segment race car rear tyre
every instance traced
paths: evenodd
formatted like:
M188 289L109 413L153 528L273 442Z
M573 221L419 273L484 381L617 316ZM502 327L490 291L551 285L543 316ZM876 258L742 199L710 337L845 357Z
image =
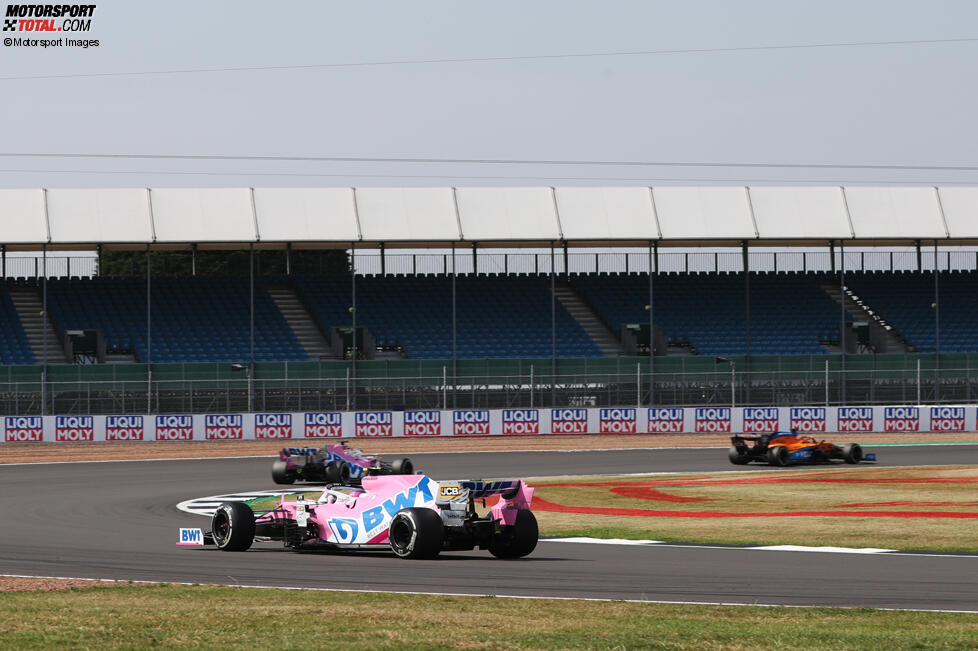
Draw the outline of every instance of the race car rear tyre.
M274 482L278 484L293 484L296 479L296 475L294 471L290 471L287 466L287 462L279 460L273 463L272 470L272 477Z
M857 464L863 460L863 452L861 446L855 443L850 443L843 446L842 450L844 462L851 464Z
M350 468L346 462L339 460L334 460L326 464L324 471L326 482L331 483L347 484L350 480Z
M509 559L521 558L531 553L537 545L539 532L537 521L533 513L527 510L519 510L514 525L505 527L491 538L488 547L490 553L498 558Z
M730 462L736 465L743 465L748 463L750 459L748 454L736 446L731 446L729 449L728 455Z
M789 461L789 453L786 447L779 445L768 449L767 454L767 460L772 465L782 467L787 466Z
M255 517L253 511L248 505L241 502L225 502L218 507L212 518L212 535L216 546L223 551L244 551L250 548L253 542L255 533Z
M409 458L403 458L393 461L391 465L393 474L408 475L414 474L413 464Z
M441 517L438 513L431 509L414 507L400 510L392 519L389 530L389 536L391 548L395 555L401 558L410 559L430 559L436 557L442 549L444 536L444 529Z

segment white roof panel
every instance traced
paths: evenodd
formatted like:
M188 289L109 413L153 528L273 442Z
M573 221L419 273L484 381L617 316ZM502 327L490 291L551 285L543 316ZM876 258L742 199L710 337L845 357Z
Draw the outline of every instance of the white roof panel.
M291 242L313 241L318 242L338 241L347 242L359 240L353 188L254 188L254 197L259 236L262 241Z
M440 187L422 188L357 188L356 198L362 236L364 241L437 241L448 242L458 240L459 236L454 199L451 188Z
M663 240L755 239L756 235L749 205L746 188L741 186L724 187L653 187L653 195Z
M749 193L759 237L765 239L850 239L852 234L847 214L842 188L838 187L750 187Z
M194 243L199 242L255 242L256 236L251 190L247 188L233 188L217 189L201 188L185 189L166 188L152 190L151 195L156 242Z
M144 188L128 189L53 189L48 191L48 213L52 243L62 244L77 243L144 243L152 241L152 225L148 190Z
M561 240L554 203L553 191L547 187L465 187L456 190L463 239L470 241L500 241Z
M941 216L935 187L845 187L845 193L854 233L856 238L881 240L894 239L939 239L947 236Z
M45 244L48 240L46 220L44 189L0 189L0 244L32 243Z
M658 227L653 209L650 187L561 187L555 189L558 213L564 239L601 241L614 240L653 240L659 238Z
M939 187L939 194L948 231L951 238L978 238L978 187Z

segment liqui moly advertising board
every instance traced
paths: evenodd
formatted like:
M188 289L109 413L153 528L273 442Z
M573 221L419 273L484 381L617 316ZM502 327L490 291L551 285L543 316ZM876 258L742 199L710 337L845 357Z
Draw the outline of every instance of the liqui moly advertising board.
M453 413L453 435L490 435L490 414L489 410L455 410Z
M779 421L779 409L775 407L745 407L743 410L743 432L748 433L773 433L778 431Z
M580 408L551 409L551 432L555 434L584 433L588 432L588 410Z
M55 416L55 442L85 441L89 442L94 441L94 416Z
M698 407L695 411L695 431L699 433L715 432L728 433L731 431L731 408L727 407Z
M636 433L637 429L637 408L602 408L599 412L599 433Z
M918 407L884 407L884 431L889 432L914 431L919 431L920 420Z
M158 441L172 441L176 440L185 441L193 440L193 417L190 415L160 415L155 417L155 439Z
M144 436L144 417L131 415L125 416L111 416L106 416L105 435L105 441L142 441Z
M800 433L813 432L826 432L826 407L792 407L790 410L790 422L789 427L792 431L796 430Z
M8 416L4 418L5 430L5 442L39 442L43 441L43 418L39 416L28 416L18 417Z
M839 432L873 432L873 407L839 407L837 410L837 428Z
M242 414L209 414L204 416L205 424L205 440L239 440L243 439L243 418Z
M684 430L684 408L648 408L648 432L653 433L682 433Z
M308 438L317 438L342 437L342 412L311 412L304 414L304 436Z
M393 436L393 412L357 412L355 415L355 436L360 437L389 437Z
M441 412L437 410L410 410L404 412L403 434L406 436L440 436L441 432Z
M517 435L540 434L539 414L539 410L535 409L504 409L502 412L502 432L504 435L511 434Z
M930 408L930 430L933 431L961 432L965 430L965 407L935 406Z
M259 413L255 415L255 439L290 439L293 437L292 414L288 413Z

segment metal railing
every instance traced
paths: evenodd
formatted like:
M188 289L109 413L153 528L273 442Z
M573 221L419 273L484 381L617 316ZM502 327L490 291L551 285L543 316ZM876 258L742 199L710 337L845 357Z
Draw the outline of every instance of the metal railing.
M252 410L259 412L430 409L465 409L640 406L740 406L931 404L968 404L978 402L978 374L969 368L878 370L854 370L733 372L722 366L714 372L678 372L656 373L650 397L648 367L638 367L630 373L588 373L548 376L549 365L541 364L539 372L533 365L522 375L471 375L452 378L448 366L441 374L404 377L293 379L255 379L250 385ZM65 414L172 414L245 412L249 408L249 382L245 379L49 382L43 395L39 381L0 383L0 414L11 415Z

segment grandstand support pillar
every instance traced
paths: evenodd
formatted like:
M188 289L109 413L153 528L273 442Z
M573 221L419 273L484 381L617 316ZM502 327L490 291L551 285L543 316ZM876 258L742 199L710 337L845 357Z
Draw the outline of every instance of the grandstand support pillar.
M845 259L844 242L840 240L839 244L840 252L840 263L839 267L840 273L840 337L841 361L840 386L840 405L846 406L846 352L847 338L845 318L846 313L845 306L846 293L845 278Z
M285 255L285 269L286 275L291 275L291 259L292 243L290 242L286 244Z
M564 274L565 278L569 278L569 258L568 245L566 241L563 241L563 252L564 270ZM626 254L626 272L627 270L627 252Z
M146 414L152 413L152 366L151 320L151 256L150 245L147 243L146 250L146 314L147 327L146 336L147 341L146 346L147 354L146 358L147 378L147 405Z
M46 258L46 245L42 245L42 252L43 265L42 290L42 363L41 386L41 411L42 415L47 415L47 329L47 285ZM38 264L35 257L35 265Z
M742 249L743 265L745 277L745 318L746 322L745 335L746 346L745 365L744 372L749 374L745 377L749 378L751 369L751 328L750 299L750 280L749 257L749 250L747 240L742 240ZM742 401L745 405L750 400L749 391L749 382L742 382L744 395Z
M935 385L934 402L939 404L940 398L940 315L939 290L939 274L938 243L936 239L934 241L934 299L933 304L935 320Z
M455 245L453 241L451 245L452 267L451 283L452 293L452 354L453 398L453 409L456 405L457 383L457 305L456 282L456 258Z
M473 270L473 274L477 275L478 273L477 245L477 242L472 242L472 252Z
M551 242L551 268L550 272L551 286L551 311L552 315L551 330L552 348L551 371L551 408L556 407L556 388L555 384L556 380L556 305L555 282L555 252L553 240Z
M5 243L0 250L0 266L2 266L2 271L0 271L0 276L6 279L6 259L7 247ZM101 257L101 245L98 246L99 260L99 264Z
M381 241L379 245L380 257L380 270L381 276L386 275L386 270L385 247L385 243Z
M829 243L830 264L831 272L833 275L836 273L835 250L835 243L832 239Z
M915 244L917 263L917 271L922 273L922 262L921 241L916 239Z
M254 286L255 264L255 254L254 243L251 243L249 250L249 316L250 320L249 329L249 361L247 378L248 380L248 412L253 412L253 383L255 359L255 297Z
M350 373L352 384L351 384L353 393L351 401L348 387L348 400L351 404L353 410L356 410L356 365L357 343L356 316L356 277L355 254L355 242L351 242L351 305L349 309L351 315L352 333L352 349Z
M192 276L197 276L197 254L198 246L195 242L191 246L191 268Z
M654 295L653 267L658 273L657 248L657 242L649 242L649 301L648 305L649 317L649 372L650 376L649 385L649 407L654 407Z

